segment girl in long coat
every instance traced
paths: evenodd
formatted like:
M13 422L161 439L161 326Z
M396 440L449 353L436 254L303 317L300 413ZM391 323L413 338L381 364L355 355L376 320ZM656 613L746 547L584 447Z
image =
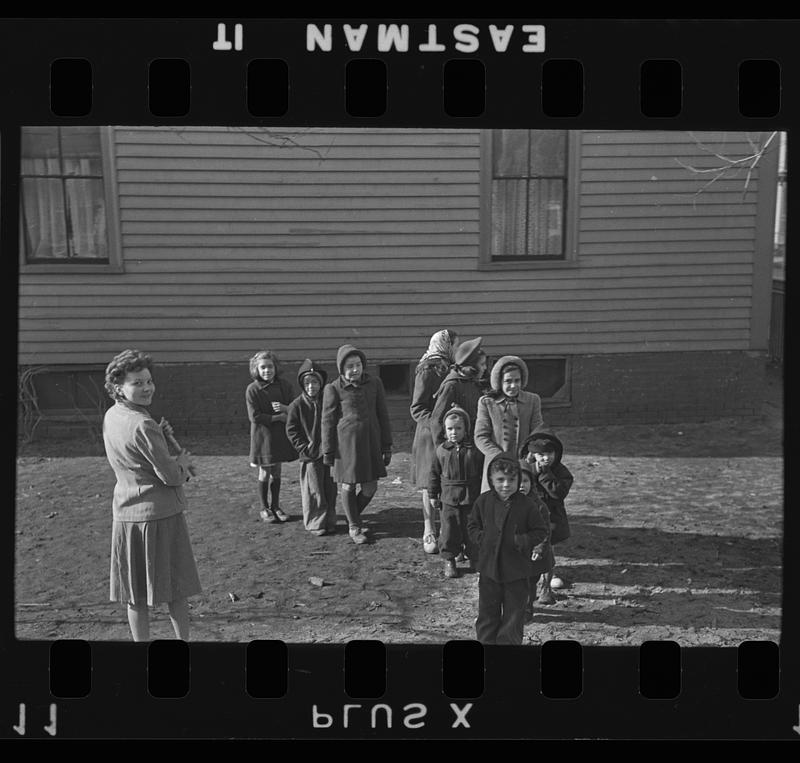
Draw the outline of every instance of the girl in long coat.
M279 505L281 481L281 463L297 460L298 456L288 439L285 428L287 410L294 397L291 385L279 375L278 357L272 351L264 350L257 353L250 359L249 366L250 374L254 381L247 387L245 394L248 417L251 423L250 442L250 465L258 468L259 497L262 505L261 518L268 523L284 522L288 518Z
M334 480L341 484L342 504L349 523L349 534L356 544L368 542L360 520L361 514L376 492L378 479L387 475L386 468L391 460L392 437L383 384L379 377L373 377L365 372L366 361L365 354L352 345L342 345L337 353L338 378L325 386L323 395L321 432L323 463L333 467Z
M423 548L426 553L435 553L437 548L435 518L430 505L428 488L431 470L435 459L435 444L431 433L430 420L434 405L434 396L448 372L453 359L453 352L458 344L458 337L455 331L445 329L432 334L427 351L423 354L416 368L414 389L410 412L412 418L416 423L411 455L410 480L422 493L424 529L423 534Z
M524 389L528 382L528 372L526 364L519 357L507 355L496 361L491 372L492 392L479 399L474 436L475 443L485 456L485 462L482 493L490 489L487 471L489 462L501 453L518 453L521 445L531 433L543 427L540 396Z

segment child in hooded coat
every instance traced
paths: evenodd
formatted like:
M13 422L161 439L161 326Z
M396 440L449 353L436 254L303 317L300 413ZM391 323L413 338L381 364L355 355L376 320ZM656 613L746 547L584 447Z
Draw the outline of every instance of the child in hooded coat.
M532 465L534 476L533 486L546 505L549 511L551 532L550 543L554 545L570 537L570 530L564 502L573 483L573 475L561 461L563 454L563 445L556 435L548 432L539 431L527 437L519 451L520 457ZM539 604L553 604L556 600L550 587L562 587L563 583L554 576L555 556L549 569L545 569L540 580L540 591L537 600Z
M286 435L300 457L300 484L304 527L313 534L319 536L335 532L336 522L335 506L337 489L329 467L323 463L321 444L322 389L327 381L327 375L325 371L316 367L311 359L305 359L298 371L297 378L301 393L289 406L287 413Z
M484 644L522 644L525 611L528 595L528 579L531 573L531 558L534 548L546 540L548 531L537 502L519 492L520 468L516 454L500 453L492 459L487 470L492 488L478 497L469 516L468 529L470 539L478 548L479 596L476 632L478 640Z
M461 343L454 352L454 364L435 394L435 401L430 418L430 428L435 447L445 441L443 426L444 416L451 407L456 406L466 411L470 419L474 424L478 406L478 401L484 392L480 382L485 369L485 354L481 348L482 336Z
M392 437L383 384L379 377L373 377L365 372L366 360L364 353L352 345L342 345L337 352L337 365L339 377L325 386L323 396L321 428L321 439L323 462L332 467L335 481L341 484L342 505L348 520L350 536L357 545L368 541L361 521L361 514L376 492L378 479L387 475L386 468L391 460Z
M534 548L531 558L532 563L530 576L528 582L529 591L525 614L526 623L532 620L534 612L533 607L537 597L537 583L542 576L554 568L555 560L550 539L550 517L549 510L534 485L536 479L534 467L525 459L521 459L519 463L521 472L520 492L534 499L538 504L541 516L548 528L548 536L546 540Z
M485 456L485 464L482 491L490 489L486 468L493 458L503 452L517 453L521 445L530 434L543 426L540 396L525 390L528 382L528 370L523 360L516 356L506 355L497 360L491 371L492 392L480 398L474 432L475 443Z
M456 558L465 550L472 568L477 564L477 551L470 542L467 530L467 520L472 507L480 492L483 462L483 457L470 438L470 418L462 408L453 407L447 411L444 422L447 441L437 446L434 463L430 471L429 493L433 508L440 509L441 529L439 540L439 549L445 561L445 576L449 578L457 577Z

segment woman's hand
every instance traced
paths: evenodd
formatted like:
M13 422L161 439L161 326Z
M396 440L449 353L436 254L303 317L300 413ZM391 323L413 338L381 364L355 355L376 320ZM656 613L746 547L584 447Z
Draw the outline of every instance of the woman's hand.
M196 476L196 471L194 466L191 460L191 454L186 450L182 450L176 458L178 464L188 471L191 476Z
M389 466L392 458L392 453L390 452L385 452L382 454L384 466Z
M159 423L159 425L164 435L169 437L174 436L174 432L173 428L166 419L162 417Z
M272 402L272 408L274 413L280 413L285 412L282 410L284 406L279 402Z

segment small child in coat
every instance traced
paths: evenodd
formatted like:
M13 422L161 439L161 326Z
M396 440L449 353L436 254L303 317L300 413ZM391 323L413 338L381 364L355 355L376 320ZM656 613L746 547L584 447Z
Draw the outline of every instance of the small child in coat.
M320 536L335 532L336 524L335 506L337 489L329 467L323 463L321 449L321 432L322 390L327 380L326 371L315 367L312 360L306 359L300 366L297 377L302 392L290 405L287 412L286 433L290 442L300 457L300 487L304 526L313 535Z
M547 506L549 511L551 532L550 543L554 545L570 537L570 530L564 502L573 483L573 476L562 462L563 446L561 442L554 434L546 432L537 432L527 438L520 449L520 457L528 461L534 469L534 488ZM555 556L549 570L544 572L540 581L540 591L537 600L539 604L553 604L556 600L551 588L563 588L563 580L554 576Z
M337 351L337 366L340 376L325 386L323 396L321 435L323 462L332 467L335 481L341 484L341 500L348 521L350 538L357 544L367 543L367 539L360 515L376 493L378 479L387 475L386 468L391 461L392 437L383 384L379 377L373 377L365 372L366 360L364 353L351 345L344 345Z
M430 418L430 429L435 447L446 440L443 426L444 418L448 410L455 406L465 410L473 424L477 413L478 401L484 393L484 389L479 382L485 370L486 356L481 347L482 336L461 343L454 352L454 363L446 377L444 378L434 396L434 403Z
M445 561L444 575L448 578L458 577L456 558L464 551L470 560L470 567L474 568L477 562L477 551L469 540L467 529L467 520L472 507L480 492L483 462L483 456L470 439L470 420L467 412L454 406L445 414L444 425L446 441L436 447L435 458L430 474L429 492L432 507L440 510L441 530L438 543L441 554Z
M275 353L269 350L263 350L256 353L249 361L250 374L254 381L247 388L245 394L248 417L251 423L250 442L250 465L258 468L259 497L262 506L261 517L267 523L285 522L288 518L281 508L279 501L281 482L281 463L297 461L297 454L287 437L285 427L287 409L294 397L291 385L281 377L278 359Z
M468 530L471 541L479 547L479 596L476 632L478 640L484 644L521 644L533 549L547 539L548 530L536 502L519 492L520 470L516 454L501 453L493 458L487 468L491 489L480 495L474 505L468 521Z
M555 561L550 540L550 514L547 506L533 487L535 479L534 468L527 460L523 459L519 461L521 473L520 482L520 492L538 502L539 510L543 520L548 528L548 539L534 548L531 557L532 564L530 577L528 582L529 588L528 600L525 613L525 621L530 622L533 617L533 606L537 596L537 586L540 576L547 572L551 572L555 565Z

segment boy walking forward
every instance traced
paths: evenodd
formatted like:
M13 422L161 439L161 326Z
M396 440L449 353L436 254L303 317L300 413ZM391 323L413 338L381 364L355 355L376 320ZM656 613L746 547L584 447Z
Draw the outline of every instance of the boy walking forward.
M469 513L480 492L483 463L483 455L470 439L470 419L466 411L458 407L452 407L447 412L444 419L445 442L437 446L430 476L429 492L432 507L440 510L441 530L439 540L439 549L445 561L444 575L448 578L457 578L456 557L464 551L469 558L471 569L477 564L477 551L470 542L467 531L467 521Z
M516 454L500 453L490 463L487 472L491 487L476 500L468 521L468 530L471 541L479 547L479 596L476 632L478 640L484 644L521 644L528 591L528 578L532 572L531 555L534 548L548 537L548 530L537 505L533 500L519 492L520 470Z

